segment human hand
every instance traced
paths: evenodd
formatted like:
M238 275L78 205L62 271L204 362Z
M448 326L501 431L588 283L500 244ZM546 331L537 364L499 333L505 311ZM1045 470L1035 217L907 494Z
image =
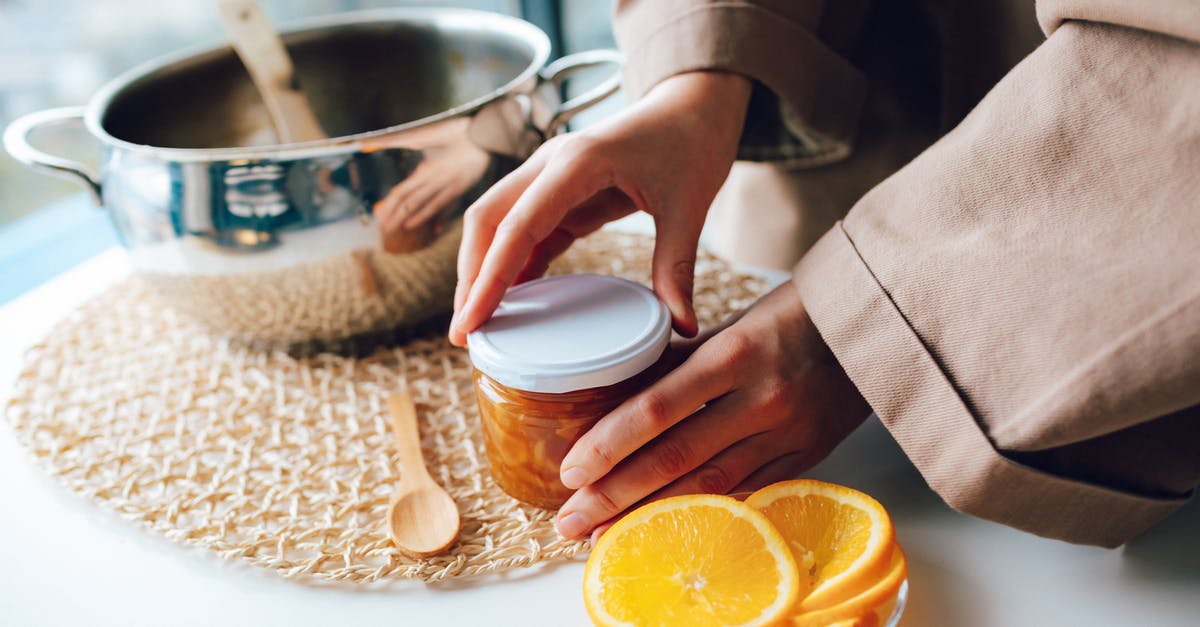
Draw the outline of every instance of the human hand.
M472 186L476 185L486 170L490 160L488 153L473 144L467 137L468 119L457 118L432 125L429 129L418 129L400 134L396 139L384 138L368 145L370 149L401 147L422 152L422 159L406 178L391 189L385 197L376 203L373 212L384 235L394 235L407 231L415 231L453 207Z
M669 496L692 493L721 493L747 491L799 474L819 462L867 417L871 410L816 331L794 286L789 282L772 291L725 328L697 345L680 365L606 416L573 445L561 465L561 479L568 488L578 489L560 509L556 523L561 536L578 538L635 506Z
M467 335L489 318L510 285L542 275L552 259L566 250L574 241L606 223L639 210L654 216L657 234L653 262L653 288L671 312L676 331L685 336L695 335L698 327L691 303L696 248L707 210L735 159L750 92L749 80L733 73L691 72L665 79L625 112L587 130L553 137L512 173L496 184L467 210L458 262L458 278L449 340L459 346L465 345Z

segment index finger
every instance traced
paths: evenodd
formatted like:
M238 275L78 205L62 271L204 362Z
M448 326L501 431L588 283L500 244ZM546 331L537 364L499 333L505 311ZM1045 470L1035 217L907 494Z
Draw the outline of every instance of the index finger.
M542 170L547 159L547 151L544 146L527 161L495 184L477 199L468 209L463 219L463 233L457 260L457 281L454 299L455 321L477 276L485 255L493 240L497 226ZM465 345L465 333L458 333L456 324L452 323L449 335L452 343L459 346Z
M461 334L463 338L489 318L526 263L535 246L552 233L572 208L583 203L600 191L612 185L612 175L605 167L596 163L595 159L583 157L581 152L574 152L570 156L551 162L524 191L516 203L495 228L493 237L465 300L456 317L452 334Z
M560 479L567 488L577 489L602 478L621 461L665 431L710 402L732 391L734 382L732 372L724 359L718 358L719 351L710 346L702 346L678 367L638 394L627 400L610 413L602 418L575 443L563 459Z

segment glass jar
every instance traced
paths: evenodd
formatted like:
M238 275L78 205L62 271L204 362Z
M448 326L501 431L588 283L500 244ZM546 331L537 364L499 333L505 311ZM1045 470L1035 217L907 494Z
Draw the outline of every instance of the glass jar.
M483 425L486 451L494 479L505 492L517 499L536 506L550 509L559 507L571 493L559 480L559 465L573 444L602 417L613 410L625 399L637 391L636 377L614 385L555 394L530 392L504 386L475 369L474 378Z
M474 381L492 476L506 493L524 502L543 508L558 508L572 493L559 480L561 462L571 447L594 424L645 385L640 375L661 356L670 338L670 316L651 291L638 284L612 277L593 275L565 275L536 280L510 289L491 320L467 337L474 370Z

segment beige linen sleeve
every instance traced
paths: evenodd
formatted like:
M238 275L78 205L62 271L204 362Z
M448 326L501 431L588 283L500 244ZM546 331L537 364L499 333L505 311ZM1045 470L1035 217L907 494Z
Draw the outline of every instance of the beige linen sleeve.
M625 57L624 90L631 99L641 98L652 86L673 75L695 70L721 70L743 74L755 82L738 159L784 161L799 167L833 162L848 156L867 88L866 80L829 42L848 39L867 4L863 0L617 0L614 19L614 35Z
M960 125L899 172L868 193L798 264L793 277L815 324L842 365L933 489L955 509L1045 536L1113 547L1144 531L1183 503L1200 480L1200 43L1200 25L1195 2L1064 1L1039 2L1039 18L1049 39L999 83Z

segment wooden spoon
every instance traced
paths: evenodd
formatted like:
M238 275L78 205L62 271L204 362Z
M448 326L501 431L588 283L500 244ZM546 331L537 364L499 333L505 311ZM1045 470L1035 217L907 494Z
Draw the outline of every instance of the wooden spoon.
M387 519L389 535L400 550L415 557L428 557L445 551L456 541L461 521L455 502L432 478L425 467L419 437L415 408L408 394L402 392L389 396L388 402L399 460L401 480L391 499Z
M263 100L281 143L303 142L324 139L328 136L320 125L305 94L300 88L290 57L284 45L256 0L217 0L218 10L224 28Z

